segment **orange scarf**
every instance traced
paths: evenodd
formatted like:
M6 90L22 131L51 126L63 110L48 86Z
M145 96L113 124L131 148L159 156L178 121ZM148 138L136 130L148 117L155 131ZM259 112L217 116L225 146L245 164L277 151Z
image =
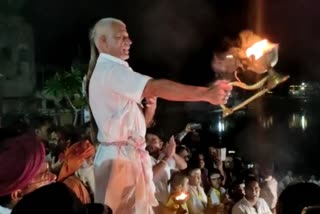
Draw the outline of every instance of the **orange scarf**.
M68 177L72 175L80 168L83 163L83 161L91 157L95 154L95 149L93 145L88 141L83 141L85 142L81 142L74 144L68 148L65 152L65 158L60 172L57 180L59 181L63 181L64 180Z

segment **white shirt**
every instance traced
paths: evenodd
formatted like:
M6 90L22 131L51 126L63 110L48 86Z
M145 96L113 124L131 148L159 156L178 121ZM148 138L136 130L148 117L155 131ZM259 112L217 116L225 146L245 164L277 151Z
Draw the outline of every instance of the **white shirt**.
M145 119L140 109L137 104L141 101L144 88L150 77L134 72L129 66L127 62L107 54L100 53L94 71L90 80L89 91L89 102L96 122L98 127L98 141L104 143L109 142L126 141L133 133L138 136L145 137L146 129Z
M271 177L269 177L263 181L263 183L261 186L260 197L264 199L270 208L271 209L275 208L277 202L278 196L278 183L275 178Z
M190 213L195 214L204 214L207 206L207 197L202 187L198 187L189 185L189 191L190 197L188 201L188 206Z
M253 207L248 200L244 197L241 200L235 204L232 209L232 214L272 214L272 213L264 199L260 198L259 197L256 204L256 208Z
M176 168L176 164L175 160L171 158L171 159L168 160L164 170L165 171L158 176L160 177L154 178L154 183L156 188L156 192L155 195L158 201L164 204L166 203L169 197L169 193L170 191L168 181L170 180L171 176L171 170L175 170ZM153 157L151 155L152 166L156 165L162 159L157 160Z
M10 214L12 211L13 210L0 206L0 214Z

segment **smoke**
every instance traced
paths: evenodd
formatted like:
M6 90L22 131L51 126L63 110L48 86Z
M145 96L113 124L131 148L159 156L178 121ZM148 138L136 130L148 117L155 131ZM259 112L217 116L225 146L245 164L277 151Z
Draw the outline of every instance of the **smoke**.
M248 48L258 41L262 40L263 39L251 31L250 30L246 30L241 32L240 32L237 39L233 39L233 40L227 37L224 40L224 47L222 52L216 52L214 56L211 64L213 69L216 73L232 73L236 71L239 67L242 67L240 60L240 59L247 58L245 51Z

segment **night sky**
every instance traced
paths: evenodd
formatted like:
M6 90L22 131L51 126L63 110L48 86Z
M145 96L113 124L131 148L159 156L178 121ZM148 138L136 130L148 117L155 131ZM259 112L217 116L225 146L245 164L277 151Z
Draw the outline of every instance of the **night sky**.
M185 0L178 0L174 1L166 0L149 1L143 0L129 1L96 1L82 0L78 1L72 0L68 1L58 0L53 1L27 0L21 12L34 27L36 50L36 63L58 65L62 67L69 67L75 58L79 58L82 62L86 63L89 57L88 30L100 17L113 17L121 19L126 23L130 35L133 41L130 64L136 71L148 74L154 77L165 77L195 84L204 84L214 76L209 66L213 49L221 42L224 36L228 34L235 35L245 27L247 5L241 1L211 1L201 0L197 1ZM198 77L194 78L195 73Z
M293 80L306 79L319 79L320 64L318 59L320 50L319 30L320 16L318 10L320 2L316 0L298 0L294 1L286 0L197 0L156 0L152 1L142 0L108 0L53 0L25 0L20 12L34 28L36 49L36 63L41 64L49 64L69 68L74 59L78 59L85 64L89 59L88 30L100 17L113 17L121 19L126 23L130 35L133 41L130 63L136 71L156 77L164 77L192 84L205 84L214 76L209 66L213 51L219 47L224 37L235 37L241 30L246 29L256 30L274 42L280 43L280 58L277 69L293 76ZM256 29L257 21L261 25ZM253 15L257 12L258 16Z

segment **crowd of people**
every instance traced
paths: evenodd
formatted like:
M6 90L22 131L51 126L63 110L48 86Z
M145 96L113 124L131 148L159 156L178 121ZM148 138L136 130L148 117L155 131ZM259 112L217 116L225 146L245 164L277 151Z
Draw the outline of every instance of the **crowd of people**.
M299 210L289 201L299 201L296 194L305 194L306 200L300 205L300 211L305 207L316 204L320 201L313 197L320 194L320 188L313 176L305 181L298 177L294 177L290 170L283 178L275 178L272 163L256 163L250 168L237 153L227 153L224 158L220 149L210 146L199 146L199 139L192 143L193 135L198 136L197 130L192 130L193 124L189 123L183 130L167 140L159 127L148 128L146 136L146 149L150 155L152 163L153 180L156 188L155 195L159 205L153 208L155 213L189 213L193 214L208 213L219 214L258 213L299 213L285 210ZM90 129L88 125L76 128L71 126L58 127L53 124L50 118L41 116L34 119L29 124L20 122L8 128L1 128L0 149L1 170L0 189L0 213L112 213L111 209L102 203L95 203L94 194L96 190L93 160L96 154L96 146L90 142ZM279 194L282 199L282 212L279 208L276 212ZM285 192L290 190L292 194Z

